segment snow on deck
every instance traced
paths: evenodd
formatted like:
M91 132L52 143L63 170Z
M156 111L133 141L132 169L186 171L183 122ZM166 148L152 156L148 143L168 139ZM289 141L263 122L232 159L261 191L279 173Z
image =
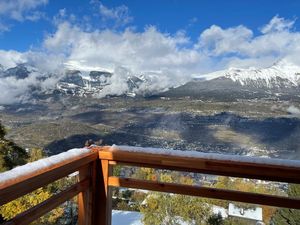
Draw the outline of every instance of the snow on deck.
M142 214L138 212L128 211L112 210L112 225L142 225Z
M222 207L214 205L213 204L212 209L213 214L217 215L219 214L221 215L223 219L228 217L228 214L226 209Z
M229 203L228 214L229 216L233 216L248 219L258 221L262 221L263 219L262 213L263 215L262 209L261 207L257 207L248 209L244 209L237 206L231 203Z
M142 218L142 213L138 212L130 211L128 211L112 210L112 225L143 225ZM176 217L177 222L176 224L186 225L190 225L192 223L188 223L184 221L178 217Z
M61 163L78 157L82 156L91 152L91 150L87 148L75 148L77 149L72 149L66 152L61 153L53 156L41 159L37 161L25 164L26 165L19 166L11 170L1 173L0 174L0 184L3 183L14 180L21 176L25 176L31 174L31 173L40 171L59 163Z
M124 151L140 153L158 154L175 156L184 157L199 158L211 160L222 160L235 162L252 163L271 165L283 166L294 167L300 168L300 160L293 160L264 158L244 156L235 155L231 155L227 154L227 155L215 153L206 153L194 151L186 151L169 149L151 148L138 147L128 146L122 146L114 145L109 149L112 151Z

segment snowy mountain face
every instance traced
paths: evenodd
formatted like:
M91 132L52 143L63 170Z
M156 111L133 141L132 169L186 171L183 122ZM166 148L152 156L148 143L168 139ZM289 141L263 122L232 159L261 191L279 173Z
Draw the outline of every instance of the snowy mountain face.
M15 77L17 79L24 79L28 77L30 73L35 71L36 70L32 67L28 66L24 64L21 64L13 68L10 68L6 70L5 71L2 66L2 70L2 77ZM1 68L0 70L1 72Z
M119 96L124 95L132 97L139 95L143 95L157 91L160 91L160 88L145 90L145 87L149 87L156 86L151 83L153 79L149 76L128 74L116 75L110 72L93 70L89 71L83 71L76 69L65 69L64 74L55 74L42 72L38 69L32 66L25 64L20 64L15 67L6 69L6 70L0 65L0 79L5 79L10 77L20 81L24 80L24 84L30 82L30 89L35 91L40 90L41 94L48 94L78 96L84 97L85 96L99 97L112 96ZM48 87L42 83L51 83L55 82L55 84ZM157 79L153 80L157 83Z
M116 81L118 82L122 82L123 91L121 93L115 94L106 90L106 89L111 90L110 86L114 86L111 84L114 82L113 78L114 74L109 72L101 71L91 71L88 73L83 73L77 70L70 71L66 71L65 77L58 82L56 86L56 91L59 91L64 94L68 94L82 96L92 96L96 97L100 95L101 96L114 95L125 95L133 97L142 92L139 89L140 85L147 82L142 76L138 76L130 75L124 80Z
M283 60L267 68L261 69L250 68L246 69L231 68L227 70L219 71L197 77L193 80L183 85L175 87L175 82L173 83L174 88L170 87L170 80L158 72L151 72L136 75L121 69L115 73L110 72L93 68L89 71L78 68L67 68L63 74L55 74L42 72L33 66L25 64L21 64L13 68L5 69L0 65L0 79L4 79L12 77L19 81L24 80L24 84L30 85L30 90L27 92L32 95L32 92L37 95L48 94L74 96L88 96L100 98L107 96L128 96L132 97L139 96L149 96L154 95L170 97L181 97L185 96L194 97L201 97L224 100L224 98L231 101L242 98L246 99L263 98L268 98L271 96L284 96L286 100L290 96L295 96L300 98L300 67Z
M227 70L218 71L197 77L193 80L177 88L172 89L162 94L162 96L171 97L183 97L185 96L205 98L231 101L239 99L271 98L275 97L286 99L290 97L295 97L300 98L300 67L286 61L280 61L270 67L262 69L251 68L245 69L231 68Z
M295 87L299 87L300 83L300 67L286 61L279 61L272 66L268 68L260 69L251 68L247 69L243 69L231 68L227 70L219 71L205 75L203 76L208 80L214 79L222 77L230 79L235 82L240 84L243 86L247 86L259 88L279 89Z

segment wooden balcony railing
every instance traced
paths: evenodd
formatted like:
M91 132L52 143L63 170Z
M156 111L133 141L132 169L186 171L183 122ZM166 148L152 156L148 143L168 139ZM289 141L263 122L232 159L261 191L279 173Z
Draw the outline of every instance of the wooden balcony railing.
M172 193L211 198L282 207L300 209L300 198L292 198L280 196L261 194L196 186L126 178L116 177L112 176L112 168L116 165L125 165L201 173L274 181L294 183L300 184L300 163L290 162L286 161L284 162L265 159L260 161L231 159L219 157L194 157L185 156L182 152L178 155L174 154L154 153L154 151L129 151L128 147L124 148L120 147L117 149L106 146L104 147L92 147L91 152L80 157L75 157L66 161L52 165L45 169L31 172L31 173L6 182L0 183L0 205L4 204L66 176L76 171L79 171L79 181L75 184L45 201L18 215L4 225L20 224L28 224L75 196L78 195L78 223L81 225L107 225L111 224L111 187L125 187Z

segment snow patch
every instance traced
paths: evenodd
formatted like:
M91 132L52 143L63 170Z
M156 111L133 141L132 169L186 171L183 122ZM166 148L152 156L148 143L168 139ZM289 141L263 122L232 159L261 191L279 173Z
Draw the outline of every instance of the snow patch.
M16 179L21 176L24 176L29 175L35 172L41 171L47 168L55 165L59 163L65 162L79 157L89 153L91 152L91 150L87 148L78 148L76 149L72 149L66 152L60 153L60 154L45 158L39 160L31 163L28 163L22 166L19 166L11 170L1 173L0 174L0 184L3 184L9 181L15 180Z
M220 214L221 215L223 219L228 217L228 214L226 209L222 207L214 205L213 204L212 209L213 214L219 215L217 214Z
M119 224L126 225L141 225L144 224L140 221L142 221L142 214L138 212L128 211L112 210L112 225L121 225Z
M71 70L78 70L86 72L93 71L99 71L110 72L110 73L114 71L111 69L106 68L98 66L91 66L85 65L86 61L85 60L77 61L73 60L69 60L69 61L64 63L65 68Z
M222 77L228 78L235 82L237 82L242 85L246 85L254 82L270 88L276 87L281 85L284 80L286 86L292 86L296 87L300 85L300 77L299 75L300 67L286 60L281 60L267 68L258 69L258 68L231 68L224 70L218 71L200 76L200 77L205 79L210 80Z
M287 112L293 115L300 116L300 109L296 107L293 105L292 105L287 108Z
M262 209L261 207L257 207L248 209L244 209L237 206L231 203L229 203L228 214L229 216L233 216L247 219L252 220L258 221L262 221Z
M128 146L120 146L114 145L110 147L111 152L112 151L124 151L140 153L158 154L176 156L184 157L199 158L211 160L222 160L236 162L252 163L283 166L296 167L300 167L300 160L273 159L269 158L252 157L232 155L226 155L215 153L206 153L194 151L186 151L169 149L149 148L138 147Z

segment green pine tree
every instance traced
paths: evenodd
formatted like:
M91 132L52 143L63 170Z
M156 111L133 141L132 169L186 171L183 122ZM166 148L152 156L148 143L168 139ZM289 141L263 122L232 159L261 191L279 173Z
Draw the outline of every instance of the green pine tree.
M5 139L6 132L4 127L3 127L0 122L0 172L6 171L11 169L16 166L25 164L28 157L28 155L26 151L22 148L17 145L13 142L9 140Z

